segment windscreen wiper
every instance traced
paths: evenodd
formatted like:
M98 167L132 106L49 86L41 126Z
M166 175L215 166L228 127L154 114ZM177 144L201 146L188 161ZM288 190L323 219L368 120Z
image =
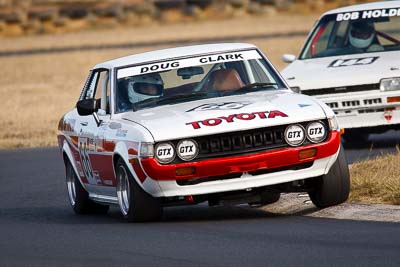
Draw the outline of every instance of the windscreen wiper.
M277 83L263 83L257 82L255 83L251 83L244 86L240 88L233 91L227 91L227 94L231 95L232 94L236 94L246 92L252 92L266 89L266 87L271 87L275 89L275 88L271 86L277 85Z
M159 104L164 104L169 102L178 101L194 98L198 98L200 97L207 96L207 93L194 93L190 94L183 94L173 95L168 97L156 98L152 98L139 102L133 104L132 107L133 111L136 111L142 108L152 106Z
M182 94L174 95L167 97L159 99L155 102L158 104L161 104L175 101L179 100L184 100L188 99L201 97L206 96L207 96L207 93L194 93L190 94Z

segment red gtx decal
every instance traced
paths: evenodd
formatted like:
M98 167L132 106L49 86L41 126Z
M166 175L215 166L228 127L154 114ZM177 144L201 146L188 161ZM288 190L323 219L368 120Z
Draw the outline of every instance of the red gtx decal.
M257 118L260 119L272 119L276 117L289 117L286 114L278 110L274 110L270 111L266 111L249 113L244 113L234 114L227 116L223 116L215 118L205 119L205 120L186 123L186 125L190 125L195 129L200 129L202 125L203 126L216 126L224 122L229 123L236 122L234 121L241 120L252 120Z

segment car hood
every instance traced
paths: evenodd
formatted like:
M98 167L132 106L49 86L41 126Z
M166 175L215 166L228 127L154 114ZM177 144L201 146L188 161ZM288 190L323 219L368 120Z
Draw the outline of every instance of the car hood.
M288 90L280 91L269 91L250 93L243 95L239 95L199 100L176 104L165 105L122 114L122 120L140 124L149 130L156 142L191 137L258 128L304 121L326 118L326 114L317 100L308 96L294 93Z
M298 86L301 90L305 90L336 87L367 84L378 84L382 78L400 77L400 54L397 50L392 52L368 53L363 54L349 55L302 60L297 60L291 64L282 71L283 76L291 87Z

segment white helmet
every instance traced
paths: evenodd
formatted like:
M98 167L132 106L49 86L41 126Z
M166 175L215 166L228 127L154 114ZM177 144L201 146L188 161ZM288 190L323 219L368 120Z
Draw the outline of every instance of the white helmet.
M128 85L128 94L129 100L132 104L148 99L162 96L164 85L160 75L157 73L152 74L147 74L138 76L130 77Z
M372 43L376 35L374 28L372 25L366 22L362 21L358 21L351 24L349 39L351 45L357 48L362 49L369 47Z

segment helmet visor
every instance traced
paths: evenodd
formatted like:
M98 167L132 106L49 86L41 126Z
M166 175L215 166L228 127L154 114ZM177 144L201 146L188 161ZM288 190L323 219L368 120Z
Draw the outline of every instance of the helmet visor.
M141 82L134 84L134 91L139 94L151 96L158 96L162 94L163 86L159 84L147 83L139 83Z

